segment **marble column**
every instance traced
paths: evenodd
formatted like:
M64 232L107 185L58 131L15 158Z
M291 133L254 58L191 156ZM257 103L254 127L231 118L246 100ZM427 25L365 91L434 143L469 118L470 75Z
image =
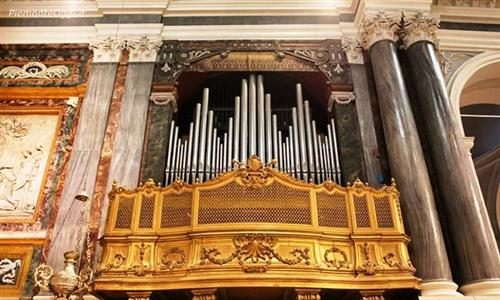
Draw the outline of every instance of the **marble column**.
M380 150L378 145L372 108L372 101L363 57L363 51L358 41L350 38L343 38L342 42L343 48L350 66L355 98L355 104L360 132L363 155L364 166L366 178L364 178L371 186L379 186L383 177L381 163L379 157Z
M434 46L439 21L435 17L419 13L414 14L405 14L402 28L404 32L404 42L407 50L413 82L416 92L420 117L426 119L423 123L423 132L429 142L430 154L435 173L440 198L443 203L439 206L442 214L448 225L448 231L451 250L455 259L454 268L458 280L462 285L461 291L468 295L476 296L491 295L500 296L500 255L475 171L470 161L470 157L464 146L460 120L453 110L452 105L448 97L444 79L441 72Z
M107 185L106 192L110 191L112 183L116 180L120 185L132 188L136 187L139 183L139 176L141 165L144 139L148 114L149 97L153 78L153 74L157 53L161 45L161 38L150 38L145 36L137 39L131 38L127 39L126 48L129 52L128 66L125 80L124 91L121 102L120 111L120 117L113 148L113 153L111 161L110 168L107 178ZM103 233L109 204L109 200L106 194L101 207L101 219L99 229L100 237Z
M437 283L442 284L437 288L440 294L456 294L456 286L453 282L444 241L439 221L431 185L423 153L402 72L397 55L397 26L401 18L400 14L393 16L380 12L374 15L365 15L360 30L360 40L364 48L369 50L373 70L391 171L401 193L401 202L406 229L412 240L410 244L411 258L417 270L417 276L423 279L425 283Z
M55 225L51 235L52 241L49 249L48 262L56 271L62 270L64 264L62 254L77 247L75 232L79 227L78 221L82 204L74 199L82 190L90 195L94 189L99 159L101 151L108 115L118 63L120 59L123 46L123 41L108 38L91 43L90 48L95 52L88 81L86 93L83 100L77 129L62 193L59 206Z
M140 180L144 182L151 178L156 182L163 183L165 176L166 155L168 147L168 141L171 123L173 116L177 109L177 93L174 86L168 85L164 91L153 92L150 97L151 103L149 111L148 122L145 145L145 149L143 153L143 160Z

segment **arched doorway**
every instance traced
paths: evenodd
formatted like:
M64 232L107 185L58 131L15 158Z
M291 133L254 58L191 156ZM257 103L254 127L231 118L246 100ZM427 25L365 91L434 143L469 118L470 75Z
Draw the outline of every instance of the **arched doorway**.
M500 53L483 53L465 63L453 76L450 82L450 97L461 117L465 136L474 138L474 146L471 153L496 238L498 243L500 239Z

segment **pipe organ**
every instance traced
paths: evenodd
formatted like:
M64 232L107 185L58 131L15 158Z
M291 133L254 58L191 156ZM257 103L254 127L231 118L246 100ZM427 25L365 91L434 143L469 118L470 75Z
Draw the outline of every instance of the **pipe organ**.
M291 125L278 127L278 117L272 110L271 95L265 92L263 75L250 74L248 79L241 79L241 94L234 98L234 109L227 121L227 128L217 128L215 121L216 115L209 103L209 88L204 89L201 103L197 103L195 107L194 120L189 123L189 135L181 136L179 127L174 119L170 127L165 176L167 185L177 179L190 183L207 181L233 169L235 161L246 162L247 158L257 154L263 161L276 164L277 169L303 181L320 183L329 179L341 184L341 173L337 140L334 119L330 119L324 132L320 132L319 127L313 118L309 100L303 100L301 83L297 83L295 105L291 110Z

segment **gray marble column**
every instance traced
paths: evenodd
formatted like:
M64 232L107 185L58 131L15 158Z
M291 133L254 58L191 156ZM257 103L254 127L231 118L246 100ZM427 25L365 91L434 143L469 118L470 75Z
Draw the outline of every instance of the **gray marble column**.
M110 191L113 181L117 181L122 186L133 188L138 186L148 113L148 108L153 75L157 53L161 45L161 39L157 38L153 39L147 37L143 37L138 39L128 38L126 47L129 52L129 58L127 71L124 88L124 93L121 101L120 112L120 117L116 134L110 168L107 180L107 186L106 191ZM102 209L101 220L99 228L100 236L103 233L109 204L109 198L105 196L101 209Z
M411 258L417 270L417 275L425 281L441 281L450 282L452 278L445 246L430 182L414 118L411 109L408 95L397 55L396 34L397 28L394 24L399 23L400 17L394 17L381 13L371 16L365 16L361 30L361 43L369 52L373 70L391 171L401 193L401 202L403 215L407 232L413 240L410 246Z
M405 16L405 43L410 64L420 117L426 119L423 123L423 131L429 143L430 152L432 163L436 177L440 199L444 202L440 207L448 225L449 240L455 261L454 267L460 283L469 284L479 281L489 280L492 288L496 281L497 291L496 295L500 296L500 256L475 170L469 162L470 158L464 146L460 120L454 112L448 97L444 79L442 75L434 47L434 41L438 23L436 18L417 13ZM475 291L470 295L486 295L479 291ZM467 292L466 288L461 291Z
M356 109L360 131L366 177L365 179L370 185L375 186L380 185L380 178L383 178L381 163L379 157L380 150L378 145L372 108L372 101L366 71L364 64L362 49L358 41L352 39L344 38L342 41L344 51L346 54L351 70Z
M49 252L48 263L57 271L61 270L64 265L63 253L70 250L74 250L77 246L76 233L79 227L79 216L83 206L81 202L74 200L75 196L83 190L89 195L94 189L98 165L102 147L117 68L123 44L118 40L107 39L93 43L90 48L94 50L94 58L88 80L86 93L83 100L77 129L67 172L64 181L64 186L61 197Z

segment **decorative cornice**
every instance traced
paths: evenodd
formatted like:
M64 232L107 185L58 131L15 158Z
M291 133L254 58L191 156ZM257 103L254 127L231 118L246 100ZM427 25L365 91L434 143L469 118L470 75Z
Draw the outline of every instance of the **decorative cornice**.
M157 54L161 47L162 43L162 39L159 37L153 37L144 36L137 38L131 37L126 40L125 49L129 50L129 62L155 62L156 60Z
M438 44L438 40L436 35L439 27L439 17L435 15L425 14L422 12L417 12L413 14L410 14L403 12L403 21L401 25L401 34L402 40L407 48L417 42L422 41L430 41L436 45Z
M342 39L342 48L346 55L349 64L362 64L364 63L363 54L363 49L359 41L356 39L350 37L344 36Z
M121 38L114 39L108 36L107 38L95 40L89 43L89 48L94 52L94 56L93 63L114 62L119 62L121 57L121 53L125 46L125 40Z
M401 14L388 13L381 11L377 13L373 13L365 12L364 16L361 22L359 33L359 39L361 44L363 48L367 50L375 43L381 40L386 40L397 41L398 39L399 24L401 23Z
M13 79L47 79L64 78L69 76L70 72L67 66L61 65L56 65L48 67L44 64L40 62L29 62L20 67L18 66L9 66L5 67L0 70L0 78Z
M335 104L346 105L350 103L356 99L355 94L352 92L338 91L331 91L328 103L328 110L329 112L333 111L333 108Z
M175 113L177 110L177 95L176 91L170 91L168 92L155 92L151 94L150 99L155 105L161 106L165 106L169 104L170 103L172 103L174 111Z

